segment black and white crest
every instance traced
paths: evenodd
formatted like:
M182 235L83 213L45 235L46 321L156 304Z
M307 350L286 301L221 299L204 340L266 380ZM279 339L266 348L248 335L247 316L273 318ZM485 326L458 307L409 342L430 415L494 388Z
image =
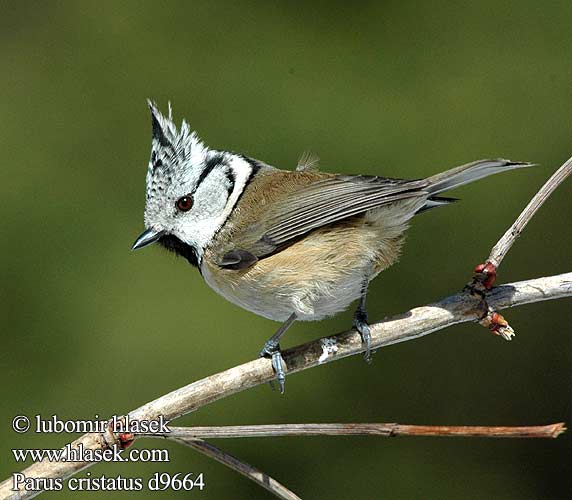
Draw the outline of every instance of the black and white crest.
M164 182L172 182L174 176L183 171L185 164L197 165L204 161L207 150L194 131L191 131L189 124L183 120L179 131L173 121L171 105L167 106L169 110L168 118L163 115L152 101L148 100L148 104L151 112L152 126L152 145L147 177L147 197L151 195L153 189L158 190Z

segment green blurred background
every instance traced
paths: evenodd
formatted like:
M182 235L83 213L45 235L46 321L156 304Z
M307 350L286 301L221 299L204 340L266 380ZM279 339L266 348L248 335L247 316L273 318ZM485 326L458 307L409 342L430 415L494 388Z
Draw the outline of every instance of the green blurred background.
M177 387L253 358L278 325L235 307L211 291L185 262L155 248L133 255L128 248L143 228L144 182L150 146L150 121L145 98L154 98L163 110L171 99L177 122L185 116L209 146L245 153L283 168L293 168L301 151L312 149L321 156L323 170L417 178L475 159L500 156L542 164L538 169L510 173L454 192L464 201L415 220L402 260L370 286L369 315L374 320L456 292L547 177L572 153L572 2L517 0L464 2L212 2L0 2L0 14L1 286L2 347L0 357L3 400L0 410L0 478L23 467L13 461L10 448L57 448L76 436L15 434L9 425L16 414L85 418L126 412ZM358 356L289 377L284 398L264 386L235 395L176 421L178 425L308 422L378 422L513 425L570 421L572 406L570 299L515 308L506 314L519 335L508 344L472 323L379 351L370 367ZM228 440L217 444L277 478L304 498L479 499L572 498L571 436L552 441L343 437ZM503 263L500 280L506 282L571 271L570 180L550 197ZM98 465L89 470L94 475L150 476L153 472L205 472L204 492L159 494L166 498L270 498L269 494L237 474L186 448L171 445L171 463ZM294 325L283 346L290 346L349 327L351 311L327 321ZM146 491L99 493L105 499L146 498ZM65 491L48 496L79 499L93 496ZM141 441L136 446L164 446L163 442Z

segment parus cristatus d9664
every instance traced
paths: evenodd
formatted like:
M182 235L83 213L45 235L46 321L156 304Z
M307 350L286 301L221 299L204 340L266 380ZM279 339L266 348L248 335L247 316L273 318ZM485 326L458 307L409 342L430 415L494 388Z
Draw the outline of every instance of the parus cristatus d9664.
M318 320L345 310L352 301L360 300L354 318L354 326L362 336L366 357L369 357L371 340L365 306L367 289L370 281L398 259L408 225L413 216L429 209L449 204L454 199L438 196L443 192L493 174L531 165L502 159L479 160L423 179L411 180L359 175L342 175L318 171L312 158L307 158L294 170L281 170L240 154L207 148L184 120L179 128L174 124L170 107L168 116L162 115L153 103L149 102L152 118L152 146L146 181L145 230L132 246L135 250L156 242L185 258L192 265L197 267L207 284L228 300L263 317L284 323L266 343L260 354L271 358L278 382L283 392L285 374L279 343L281 337L294 320Z

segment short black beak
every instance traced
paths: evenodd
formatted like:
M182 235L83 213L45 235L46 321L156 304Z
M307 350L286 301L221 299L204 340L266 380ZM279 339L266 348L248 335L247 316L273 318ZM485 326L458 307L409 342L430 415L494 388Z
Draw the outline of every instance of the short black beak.
M164 235L164 231L157 231L153 229L148 229L142 233L136 240L133 244L131 248L132 251L145 247L156 242Z

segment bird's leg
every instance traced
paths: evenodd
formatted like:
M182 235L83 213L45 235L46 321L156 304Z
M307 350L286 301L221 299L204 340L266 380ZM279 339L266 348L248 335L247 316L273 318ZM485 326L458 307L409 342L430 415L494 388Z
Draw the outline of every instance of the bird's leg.
M271 357L272 366L276 374L276 379L278 383L280 392L282 395L284 392L285 380L284 361L281 354L279 343L280 339L296 319L296 314L292 313L284 323L280 327L273 336L267 340L259 355L261 357Z
M353 324L354 327L361 336L362 342L365 346L364 358L369 364L371 361L371 335L366 308L366 298L369 281L366 276L362 285L362 289L360 301L354 315Z

